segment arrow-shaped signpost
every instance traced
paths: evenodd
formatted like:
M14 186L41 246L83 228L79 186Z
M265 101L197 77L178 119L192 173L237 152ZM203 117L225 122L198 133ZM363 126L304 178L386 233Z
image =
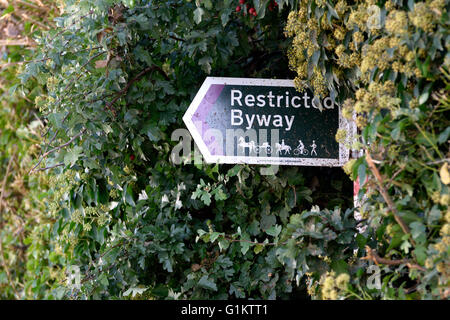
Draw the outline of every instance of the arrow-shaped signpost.
M296 91L292 80L251 79L247 78L227 78L207 77L184 116L183 119L207 163L239 163L318 166L342 166L348 159L349 153L343 144L336 143L335 136L339 128L352 132L349 123L342 117L339 106L329 97L322 98L314 97L310 89L300 92Z

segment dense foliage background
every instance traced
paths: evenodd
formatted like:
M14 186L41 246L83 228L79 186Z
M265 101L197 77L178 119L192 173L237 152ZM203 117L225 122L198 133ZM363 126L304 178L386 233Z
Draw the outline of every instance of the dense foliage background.
M1 272L4 297L37 298L111 299L116 298L153 299L299 298L328 299L348 298L365 299L432 299L449 297L448 269L449 219L448 206L449 66L448 1L354 1L245 1L141 1L85 0L66 1L63 14L54 20L57 26L36 38L39 47L31 63L27 63L20 77L21 84L11 88L33 96L46 127L41 130L45 139L26 179L44 179L37 192L50 191L43 196L48 207L26 212L28 219L40 218L23 234L25 256L14 260L27 266L26 274L35 275L32 282L20 271L11 278L13 248L21 240L2 230L2 242L7 239ZM209 165L188 160L182 165L172 163L171 152L180 140L170 138L173 131L183 126L181 118L206 75L239 77L294 78L299 90L306 84L322 95L329 93L342 105L344 115L354 117L362 133L348 147L366 152L367 156L352 160L344 167L352 180L360 180L362 187L358 197L364 202L355 219L351 183L341 168L281 167L276 175L262 175L256 165ZM81 286L67 284L63 272L80 271ZM2 157L2 170L9 172L10 151ZM341 142L348 133L339 131L336 137ZM381 280L379 285L372 286L374 277ZM7 284L17 280L14 291Z
M362 150L366 156L349 162L345 167L353 179L357 179L363 185L358 197L366 196L361 212L373 234L368 238L376 240L376 247L369 244L366 259L384 265L381 290L373 295L384 298L449 298L449 226L450 214L448 207L450 199L448 187L449 181L448 165L449 159L449 71L450 67L449 1L435 0L422 2L408 1L362 1L354 3L339 0L334 7L324 1L301 1L298 11L290 13L287 31L293 38L293 45L289 55L291 68L297 71L296 85L300 88L305 85L311 85L318 94L328 91L343 102L343 114L350 119L354 118L362 136L351 144L352 149ZM345 295L348 288L332 291L333 277L330 277L322 291L324 295ZM344 142L347 133L340 131L335 138ZM352 277L352 287L359 281ZM368 172L370 181L365 183Z

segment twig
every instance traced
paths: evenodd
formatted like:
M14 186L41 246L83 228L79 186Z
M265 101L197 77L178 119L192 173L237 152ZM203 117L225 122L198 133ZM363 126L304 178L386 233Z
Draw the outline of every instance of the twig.
M187 41L183 39L172 35L168 35L170 36L168 37L178 41L184 42Z
M67 28L68 28L74 25L82 20L88 16L94 13L94 11L92 8L88 13L82 16L81 15L79 20L74 20L71 24L67 26L62 28L62 30L61 30L50 39L49 42L52 43L56 38L67 30Z
M76 78L72 78L70 82L68 83L64 89L64 94L59 100L60 103L64 97L65 98L66 95L68 91L69 86L76 80L77 80L81 77L82 73L80 73ZM107 52L100 52L89 59L82 65L82 69L83 68L94 59L103 54ZM47 145L46 150L47 151L52 142L56 139L57 134L59 133L59 128L58 131L57 129ZM70 113L67 113L65 117L63 119L61 123L64 123L65 121L68 117ZM30 173L39 165L42 160L42 158L41 159L37 165L30 171ZM48 135L49 129L42 135L43 136ZM43 157L42 152L40 156L40 157Z
M9 62L2 64L0 64L0 70L3 69L7 68L11 66L24 64L41 62L52 59L48 57L46 58L39 59L35 60L27 60L23 61ZM83 49L72 52L70 53L74 54L78 54L77 53L89 50L94 50L102 48L101 46L97 46L97 47Z
M11 39L0 40L0 46L34 46L37 44L31 39L25 38L27 39L15 39L9 40Z
M85 68L88 64L96 58L106 53L106 51L103 51L93 56L86 61L81 67L81 68ZM75 78L72 78L71 80L66 86L63 91L66 92L67 92L67 89L72 85L75 80L79 80L83 74L83 73L79 72L81 73ZM63 96L64 99L65 95L65 93ZM61 98L60 100L62 100Z
M393 260L388 259L380 257L378 255L375 250L372 249L368 246L365 247L367 254L366 256L361 258L361 260L370 260L374 262L375 264L396 265L400 265L405 264L408 268L413 269L417 269L422 271L426 271L426 269L419 265L414 263L410 260L409 259Z
M414 122L414 124L421 133L423 136L430 144L437 153L439 157L439 158L443 158L437 146L431 140L427 134L417 123L418 122Z
M44 171L48 170L64 165L64 162L63 162L61 163L60 163L50 166L44 168L40 168L34 171L40 172L38 171Z
M21 4L28 7L33 8L37 10L48 12L50 9L44 6L35 5L35 4L20 0L15 0L16 3Z
M159 66L153 65L153 66L145 68L145 69L138 73L135 77L131 79L123 89L118 92L111 102L106 103L107 108L114 114L115 114L115 109L114 111L113 105L118 99L126 93L133 83L139 80L147 73L154 70L158 71L168 82L170 79L166 74Z
M444 158L446 159L442 159L435 161L425 163L428 165L439 164L443 162L449 162L450 164L450 158Z
M41 22L34 19L27 14L22 12L18 10L16 10L12 13L15 15L24 20L26 20L30 22L35 25L39 26L42 30L48 30L51 28ZM50 21L46 21L52 26L50 27L55 27Z
M379 190L388 206L389 210L393 213L395 219L402 229L405 234L409 234L410 232L409 228L403 220L398 214L398 212L394 204L387 191L383 185L383 180L379 171L375 165L372 158L366 149L366 160L369 167L376 179L378 183ZM411 238L411 242L415 245L414 240Z
M37 164L31 169L29 173L32 173L40 164L44 158L45 158L52 153L61 149L67 146L73 142L75 140L81 136L85 133L87 129L85 127L83 130L73 137L67 142L48 151L43 154Z
M405 169L406 165L407 164L403 164L400 169L396 171L392 176L389 181L389 183L393 183L395 178ZM373 162L373 159L372 160Z

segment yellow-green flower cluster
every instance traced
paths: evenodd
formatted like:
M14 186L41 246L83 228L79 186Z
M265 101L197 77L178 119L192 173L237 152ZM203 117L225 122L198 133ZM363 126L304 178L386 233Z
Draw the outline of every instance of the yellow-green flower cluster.
M303 3L298 12L291 12L288 17L288 21L285 30L286 36L293 37L292 47L288 52L289 65L292 70L297 72L297 76L294 80L297 90L303 90L308 83L317 95L324 96L327 91L326 83L322 74L316 67L314 70L311 79L308 79L307 69L308 65L308 61L319 48L321 47L312 40L316 39L319 32L319 23L315 17L307 18L307 10ZM334 49L332 40L327 43L327 48Z
M103 212L98 216L97 221L96 221L99 226L103 226L106 225L109 220L108 215L104 212Z
M360 43L364 41L364 35L360 32L358 31L353 33L353 39L356 43Z
M345 293L350 280L350 276L348 274L344 273L339 274L337 277L334 271L332 272L328 272L325 276L321 282L321 290L322 298L326 300L336 300Z
M352 177L352 172L353 166L356 161L356 159L351 159L345 163L343 167L344 172L351 177Z
M55 190L53 196L49 200L49 211L51 215L55 217L57 212L62 208L60 204L62 201L64 196L68 193L74 188L79 185L79 181L76 178L76 172L72 170L68 170L62 174L54 176L51 176L48 181L50 187Z
M419 2L414 4L414 10L411 12L409 12L409 17L412 23L415 27L420 28L427 32L433 32L436 22L435 15L432 10L427 3L423 2Z
M324 281L322 285L321 294L322 292L322 298L325 300L337 300L338 298L338 293L335 287L335 280L333 274L329 274L331 275L326 276Z
M385 9L389 12L394 9L395 5L395 3L393 1L389 0L385 2Z
M334 33L334 37L338 40L342 40L340 41L344 40L346 33L346 32L343 28L339 27L335 28Z
M386 19L386 25L385 23L386 29L387 31L393 34L397 34L402 35L408 32L408 20L406 12L398 10L394 10L389 13Z
M71 216L71 220L76 223L79 224L83 224L83 216L82 212L78 209L74 210Z
M335 137L337 142L342 143L344 143L346 139L347 135L347 131L344 129L338 129L338 130Z
M99 208L95 207L88 207L84 208L84 210L86 217L94 217L99 215Z
M59 175L55 178L50 181L51 185L55 190L54 196L57 201L61 199L66 193L70 192L73 188L79 184L79 181L77 181L76 176L76 172L72 170L66 170L63 175Z
M87 222L83 224L83 230L87 232L91 231L92 229L92 225L89 223Z
M314 89L314 93L322 97L326 95L327 91L326 84L326 82L321 71L316 67L313 70L312 82L311 80L311 82Z
M338 57L342 55L344 53L345 49L344 45L341 44L337 46L335 50L335 52Z
M369 17L369 15L367 11L367 8L365 4L360 4L356 9L352 9L350 14L346 23L347 29L352 30L356 28L363 32L367 31L367 21Z
M52 76L47 78L47 83L46 83L48 92L49 91L54 91L59 81L57 81L59 80L55 77Z
M335 283L336 283L336 287L342 290L344 290L346 289L348 284L350 280L350 276L349 275L345 273L342 273L338 276L337 277Z
M346 12L349 8L346 1L340 0L339 0L337 4L335 5L335 9L338 15L341 16Z
M100 226L104 226L109 220L109 216L107 212L109 211L109 207L107 205L101 204L99 206L95 207L88 207L84 208L85 216L90 219L88 220L92 223L96 222L95 223ZM88 228L89 230L89 226L86 226L84 229Z
M436 14L441 15L444 10L445 10L446 2L445 0L434 0L429 3L430 10L431 8Z
M383 83L372 82L366 90L361 88L357 90L355 95L356 101L349 99L344 102L343 107L343 112L345 117L348 118L352 115L351 110L359 114L356 121L359 128L366 126L367 119L361 115L369 113L372 109L383 110L393 110L398 107L401 101L400 99L394 96L395 92L395 87L393 82L389 80L382 84Z
M316 3L318 7L323 8L326 6L326 0L315 0L315 4Z
M110 198L114 199L118 199L120 197L120 193L119 190L118 190L114 188L110 190L109 194Z
M363 50L362 59L360 68L362 73L369 73L373 68L378 67L380 71L388 68L393 58L388 54L387 49L391 48L389 41L389 38L384 37L374 41L372 45L364 45Z

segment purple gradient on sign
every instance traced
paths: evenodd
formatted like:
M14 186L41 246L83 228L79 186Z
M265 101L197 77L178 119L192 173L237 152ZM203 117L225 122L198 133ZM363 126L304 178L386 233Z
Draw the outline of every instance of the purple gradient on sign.
M205 134L210 128L206 120L209 113L213 107L215 103L219 97L225 85L221 84L214 84L209 87L206 93L199 105L192 118L192 120L198 131L201 134L202 138L209 150L212 155L217 155L216 151L219 151L219 154L222 155L222 146L212 137L206 137Z

